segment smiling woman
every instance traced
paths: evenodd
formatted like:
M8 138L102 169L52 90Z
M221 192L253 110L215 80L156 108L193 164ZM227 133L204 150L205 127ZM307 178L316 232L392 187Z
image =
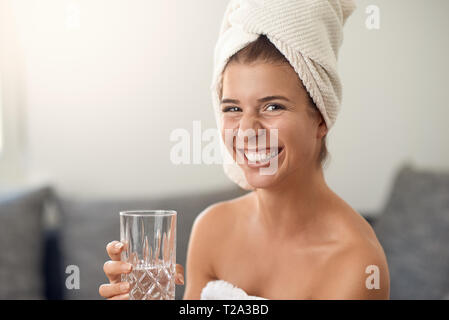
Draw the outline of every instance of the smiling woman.
M295 1L277 0L231 0L228 4L215 51L214 72L211 90L217 123L227 150L233 161L223 163L225 172L231 180L243 188L252 191L240 197L211 205L197 216L191 230L187 254L185 299L387 299L389 295L389 274L384 252L369 223L326 185L322 165L327 156L325 137L336 120L341 100L341 85L336 69L336 60L342 40L342 26L355 7L353 0L299 0ZM109 287L103 287L103 296L120 295L118 290L107 292ZM268 174L264 171L272 162L276 163L275 169ZM365 273L370 269L376 270L376 276ZM371 277L375 277L375 286L369 285ZM114 278L120 269L117 264ZM232 139L228 139L228 132L232 132Z
M324 178L323 165L327 160L326 136L336 119L341 99L341 85L336 69L336 60L342 40L342 26L355 7L352 0L326 1L288 1L278 0L260 1L231 0L226 10L215 52L214 76L211 88L217 122L227 151L234 161L223 165L229 178L243 188L252 191L244 196L215 204L205 209L195 220L188 248L185 299L385 299L389 297L389 274L384 252L371 227L366 220L330 189ZM366 269L374 266L378 272L378 287L368 286ZM269 175L261 172L274 161L277 167Z
M324 122L324 120L321 114L313 100L302 84L301 80L293 70L289 62L285 57L268 39L265 35L260 35L257 40L251 43L231 57L226 64L225 69L229 66L234 64L247 65L254 65L258 63L264 63L280 67L279 72L284 72L287 77L289 76L294 78L297 86L298 93L307 98L307 110L310 116ZM321 147L316 161L324 167L327 163L329 156L326 143L327 130L322 137L320 143ZM231 111L232 106L226 106L230 104L238 104L241 102L235 99L223 98L223 83L221 83L219 96L221 101L222 111L225 112ZM257 100L258 103L271 102L278 100L283 100L290 104L293 102L286 97L278 95L271 95L273 96L264 97ZM275 107L278 109L284 109L288 108L280 104L270 103L268 107ZM242 84L245 89L248 84ZM280 79L276 77L274 79Z
M327 130L325 122L318 112L312 112L313 108L307 93L293 69L286 63L281 64L254 60L251 64L245 63L232 62L226 67L223 77L223 102L229 97L233 97L232 101L241 101L237 104L223 104L221 117L222 129L222 135L228 150L237 159L239 150L246 162L240 166L248 183L254 188L266 187L278 180L309 168L316 172L319 163L318 156L322 146L321 141ZM268 164L268 160L272 161L277 156L277 173L270 175L263 175L258 169ZM226 132L236 132L236 139L225 139ZM275 93L272 97L278 98L257 98L266 96L266 92ZM271 137L275 131L277 136ZM286 97L279 100L279 96ZM265 147L261 146L265 141ZM244 142L246 136L248 141Z

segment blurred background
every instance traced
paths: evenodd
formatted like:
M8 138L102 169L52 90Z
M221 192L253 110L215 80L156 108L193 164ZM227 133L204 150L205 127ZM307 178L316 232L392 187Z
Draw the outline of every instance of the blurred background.
M118 210L137 208L155 208L174 209L179 211L178 258L183 265L191 226L196 215L210 204L244 193L225 176L221 165L193 164L175 165L170 160L170 133L179 127L193 133L193 122L201 120L201 130L216 127L209 88L212 77L213 50L227 1L63 0L0 0L0 242L11 244L0 256L0 299L99 299L98 285L106 281L102 268L106 259L105 244L118 238ZM324 173L329 186L372 224L386 252L390 269L391 297L406 299L441 299L449 295L449 254L443 246L449 242L449 94L447 77L449 73L448 2L444 0L421 1L417 0L358 0L357 9L347 22L338 64L343 86L343 104L336 123L329 133L328 146L331 157ZM67 284L69 265L79 266L79 287ZM378 28L369 28L373 18L378 19ZM176 298L182 298L183 288L177 287ZM11 275L11 270L20 270L21 277Z

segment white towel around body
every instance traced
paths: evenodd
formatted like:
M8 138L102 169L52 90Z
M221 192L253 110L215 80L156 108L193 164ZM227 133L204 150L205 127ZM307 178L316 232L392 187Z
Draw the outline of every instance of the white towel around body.
M248 295L243 289L239 288L228 282L223 280L215 280L213 281L209 281L203 289L201 293L201 300L267 300L266 298L255 296Z

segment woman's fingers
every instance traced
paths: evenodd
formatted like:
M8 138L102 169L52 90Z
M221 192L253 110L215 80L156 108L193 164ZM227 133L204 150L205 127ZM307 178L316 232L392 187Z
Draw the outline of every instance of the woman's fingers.
M118 241L113 241L109 243L108 242L106 249L107 252L112 261L120 261L120 256L121 252L124 247L124 245L122 242Z
M112 297L107 300L129 300L129 293L125 294L124 294Z
M130 287L129 283L127 282L118 282L120 283L108 284L102 284L99 288L99 292L102 297L107 298L113 298L117 296L120 296L128 294Z
M113 241L108 243L106 247L106 251L111 259L104 264L104 271L112 285L120 282L121 274L131 272L132 268L131 264L121 261L121 253L124 248L124 244L119 241ZM180 285L184 285L184 268L181 264L176 264L175 284Z
M120 281L120 278L121 274L126 273L124 274L131 272L132 268L132 264L122 261L116 261L110 260L105 262L103 269L110 282L113 283Z
M184 269L182 265L178 264L176 264L176 269L175 284L182 285L184 285Z

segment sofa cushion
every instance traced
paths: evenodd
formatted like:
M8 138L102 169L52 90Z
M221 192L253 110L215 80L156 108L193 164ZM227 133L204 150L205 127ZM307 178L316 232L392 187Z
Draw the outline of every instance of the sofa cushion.
M1 228L0 237L0 243L3 244L0 254L0 299L44 299L44 284L42 268L43 246L44 239L43 222L43 205L50 192L49 188L45 187L16 192L0 195L0 224Z
M185 266L187 248L191 227L196 216L209 205L216 202L233 198L244 194L246 192L237 187L203 193L195 193L158 198L119 200L115 199L95 200L78 199L61 196L58 200L63 218L62 229L64 260L64 266L75 265L79 267L80 275L80 289L65 289L65 299L102 299L98 292L99 285L108 281L103 271L103 265L109 258L105 249L108 242L119 239L119 211L128 210L153 209L169 209L176 210L178 214L177 225L177 245L176 250L177 262ZM176 286L176 299L183 299L184 286Z
M383 214L379 217L374 225L374 229L387 257L390 274L390 299L441 299L449 289L449 251L446 247L449 243L449 173L438 173L413 169L408 166L401 169L396 176L391 195Z

